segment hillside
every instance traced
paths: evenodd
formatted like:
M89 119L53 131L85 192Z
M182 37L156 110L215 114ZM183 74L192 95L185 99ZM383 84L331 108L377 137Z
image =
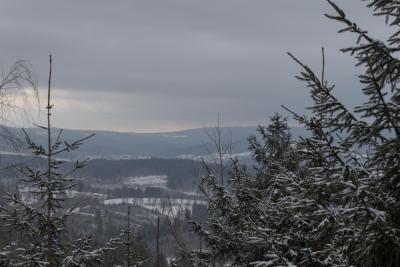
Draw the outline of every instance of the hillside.
M198 159L202 156L208 155L214 152L215 148L209 136L217 129L214 128L200 128L174 132L158 133L111 132L113 131L91 131L63 129L62 135L64 140L71 141L82 138L92 133L96 134L84 144L78 151L74 151L64 156L69 158L80 157L84 157L108 159L127 159L153 157ZM248 151L247 137L256 133L256 127L221 127L222 133L225 140L231 139L232 149L232 153L241 155ZM31 139L38 143L45 143L45 138L43 130L36 128L28 128L24 130L29 134ZM23 141L24 137L22 130L17 128L8 128L9 132ZM16 152L16 150L4 144L0 144L3 153ZM303 128L292 128L294 138L304 134ZM55 139L58 133L58 129L54 129L53 134Z

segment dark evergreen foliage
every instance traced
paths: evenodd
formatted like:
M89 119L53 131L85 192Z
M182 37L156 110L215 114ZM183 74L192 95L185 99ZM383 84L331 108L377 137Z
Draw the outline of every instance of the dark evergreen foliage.
M182 253L194 266L211 266L222 263L228 266L400 266L400 91L399 87L400 67L398 56L400 40L399 36L400 6L396 1L366 1L375 14L385 16L389 26L397 31L385 41L376 40L347 17L345 13L334 2L327 0L336 14L326 16L343 24L344 28L338 32L349 32L357 35L356 45L342 50L351 54L357 61L357 65L363 73L358 76L366 100L353 108L346 108L334 94L334 86L325 79L324 66L320 77L293 55L289 54L303 69L298 78L309 87L313 105L307 108L313 113L308 117L290 111L296 121L306 128L311 136L293 142L284 118L277 115L271 118L271 123L267 128L259 127L261 141L254 137L248 138L255 162L256 174L250 174L233 159L228 185L221 185L213 172L206 166L207 174L203 179L202 191L208 203L209 218L205 224L192 223L194 230L206 242L206 250Z

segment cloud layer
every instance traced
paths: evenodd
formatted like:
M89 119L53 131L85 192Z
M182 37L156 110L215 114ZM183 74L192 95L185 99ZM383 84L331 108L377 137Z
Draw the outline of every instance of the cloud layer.
M1 0L0 16L1 50L0 65L4 70L15 60L21 58L30 60L35 68L42 86L46 83L48 53L54 55L55 117L57 126L68 128L121 130L126 131L165 131L214 124L219 112L224 125L252 125L266 122L266 117L277 111L282 111L279 105L284 104L302 112L308 102L307 91L293 76L300 70L286 54L289 50L318 70L320 66L320 49L323 45L327 51L328 77L338 83L338 94L351 105L353 99L358 97L354 63L348 55L341 54L338 49L354 43L354 35L336 35L339 25L325 18L322 14L333 12L326 1L292 0L267 1L263 0L183 0L109 1L103 0L63 1L43 0L29 1L15 0L11 1ZM379 18L372 18L363 1L341 1L337 2L347 11L350 16L373 33L383 36L384 20Z

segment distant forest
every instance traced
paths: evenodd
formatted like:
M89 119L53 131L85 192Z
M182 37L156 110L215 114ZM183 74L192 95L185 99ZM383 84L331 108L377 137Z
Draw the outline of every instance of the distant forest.
M78 170L72 175L77 178L82 178L77 182L105 184L110 183L115 183L123 178L138 176L163 175L167 175L167 186L172 189L178 189L195 190L197 185L197 181L203 171L200 161L185 159L174 159L150 158L148 159L114 160L98 159L89 160L84 168ZM12 164L18 165L27 162L28 166L39 167L44 165L46 161L29 156L17 156L3 155L1 159L1 166L8 166ZM8 167L0 169L0 174L2 178L6 177L13 178L19 175L13 168ZM61 167L68 169L73 162Z

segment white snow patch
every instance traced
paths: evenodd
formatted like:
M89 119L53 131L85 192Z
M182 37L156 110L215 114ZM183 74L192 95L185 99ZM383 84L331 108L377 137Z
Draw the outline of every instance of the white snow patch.
M115 199L110 199L104 200L104 205L113 205L126 204L135 205L151 210L158 212L166 216L172 217L184 212L187 210L191 212L194 204L206 205L205 201L198 200L182 199L155 198L119 198Z
M166 188L168 176L166 175L150 175L148 176L140 176L128 177L124 178L123 184L126 185L141 187L157 187Z
M203 160L210 163L214 162L219 158L219 154L217 153L212 153L214 154L206 155L184 154L176 156L176 158L183 159L189 159L198 161ZM251 152L247 151L247 152L236 153L232 154L226 154L222 155L223 159L224 162L228 161L233 158L241 159L245 158L249 158L251 156Z
M107 198L107 195L105 194L89 192L82 192L74 190L66 190L66 195L68 198L81 197L86 197L103 200Z
M20 195L21 201L26 204L31 205L38 203L40 199L41 192L40 188L34 187L32 187L22 186L18 188L18 191ZM106 200L107 196L108 195L104 194L89 192L82 192L74 190L66 190L65 193L65 197L68 198L73 198L77 197L86 198L90 198L97 199L101 201Z

